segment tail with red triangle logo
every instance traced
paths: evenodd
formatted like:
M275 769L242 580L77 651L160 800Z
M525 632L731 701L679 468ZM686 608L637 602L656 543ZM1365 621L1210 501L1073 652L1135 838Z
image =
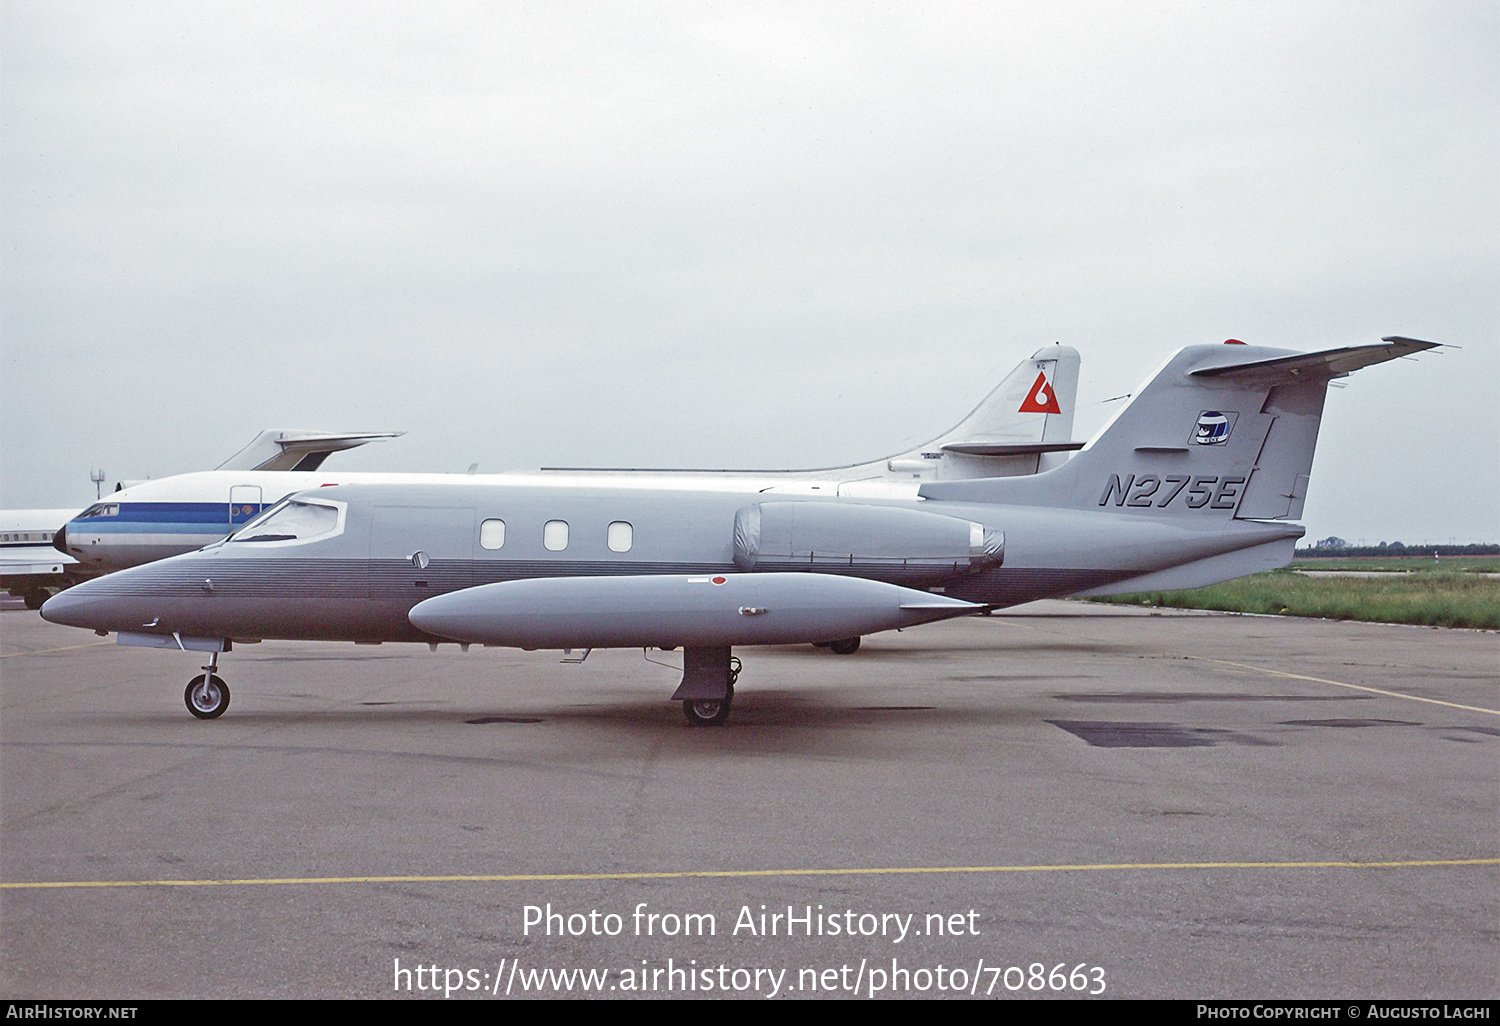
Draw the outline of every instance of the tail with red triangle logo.
M1037 473L1067 461L1068 455L1082 446L1072 436L1080 358L1076 350L1063 344L1042 347L1020 364L955 427L922 447L915 453L929 461L942 459L940 479L961 479Z
M1080 360L1077 350L1061 344L1045 346L1020 362L965 418L949 431L919 446L874 462L824 470L841 476L837 494L849 497L909 497L913 486L923 482L1032 475L1064 463L1084 443L1071 440Z

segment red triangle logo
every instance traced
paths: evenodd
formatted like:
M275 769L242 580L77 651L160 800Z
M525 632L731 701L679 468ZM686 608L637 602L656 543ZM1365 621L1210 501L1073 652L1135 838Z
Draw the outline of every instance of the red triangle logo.
M1060 414L1060 408L1050 384L1046 378L1045 372L1039 372L1036 380L1020 406L1018 412Z

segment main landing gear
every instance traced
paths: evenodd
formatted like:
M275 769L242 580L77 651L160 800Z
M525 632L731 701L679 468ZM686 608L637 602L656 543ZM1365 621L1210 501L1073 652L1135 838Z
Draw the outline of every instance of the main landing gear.
M219 653L213 652L210 656L210 663L202 668L205 672L191 679L185 688L184 699L188 710L198 719L213 719L221 716L228 707L231 697L229 688L225 681L216 674Z
M703 649L684 648L684 674L682 683L672 697L676 700L681 700L686 721L690 726L708 726L721 725L727 721L731 709L735 683L742 668L741 660L731 655L728 647Z
M722 699L704 699L684 700L683 705L685 719L690 726L710 726L721 725L726 722L730 711L733 695L731 690L730 695Z
M837 654L848 655L857 652L860 647L861 639L857 636L830 642L815 642L813 647L826 648Z

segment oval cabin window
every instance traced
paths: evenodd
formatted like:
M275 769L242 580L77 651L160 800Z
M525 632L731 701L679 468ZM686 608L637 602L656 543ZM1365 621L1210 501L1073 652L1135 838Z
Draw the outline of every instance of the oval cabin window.
M609 524L607 536L608 546L611 551L618 552L626 552L631 549L633 542L633 526L627 522L617 521Z
M480 533L480 543L482 548L490 550L500 549L503 545L505 538L505 524L503 520L497 519L487 519L482 522Z
M550 551L560 551L566 549L568 542L569 526L567 522L559 520L551 520L544 525L544 534L543 539L545 548Z

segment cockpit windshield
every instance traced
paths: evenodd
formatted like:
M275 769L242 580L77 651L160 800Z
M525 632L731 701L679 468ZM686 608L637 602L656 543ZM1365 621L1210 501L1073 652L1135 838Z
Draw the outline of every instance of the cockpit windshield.
M231 538L231 542L270 542L308 539L336 531L339 520L339 508L325 504L286 499L249 523Z
M110 517L118 515L119 509L118 503L99 503L89 507L75 519L85 519L103 517Z

